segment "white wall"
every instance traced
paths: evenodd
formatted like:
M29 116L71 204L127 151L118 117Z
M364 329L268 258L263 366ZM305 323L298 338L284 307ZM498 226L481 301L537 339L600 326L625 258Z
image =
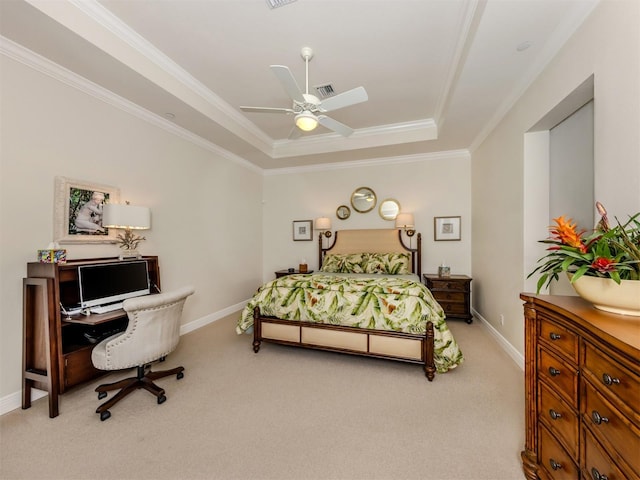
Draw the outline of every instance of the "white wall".
M153 228L145 233L147 240L139 247L143 254L159 255L162 285L164 291L188 284L195 285L196 294L187 301L183 319L185 324L247 300L262 280L261 231L262 174L237 163L227 160L209 151L11 59L0 55L2 75L0 213L0 366L0 399L21 389L22 335L22 279L26 274L26 263L36 259L36 251L53 240L53 188L55 175L119 187L122 200L151 207ZM66 245L70 259L116 256L120 250L114 245Z
M470 160L467 151L459 151L404 158L391 159L383 164L374 163L368 164L359 163L350 167L337 167L333 169L299 169L267 172L264 182L264 280L273 279L273 271L297 266L302 258L306 258L309 268L318 269L318 253L317 232L314 231L314 241L292 241L292 221L328 216L332 222L332 230L371 228L394 228L395 222L381 219L377 208L364 214L355 212L350 204L351 193L358 187L365 186L372 188L377 196L378 204L386 198L394 198L400 203L402 212L414 213L417 232L422 233L423 261L423 272L434 272L444 259L451 267L452 273L471 274L471 247ZM461 216L461 241L433 241L433 216ZM345 220L338 220L335 214L337 207L344 204L352 208L351 216Z
M523 320L522 303L519 297L525 283L524 279L535 265L525 265L523 247L524 192L535 195L527 190L528 180L523 166L524 134L593 73L594 77L594 132L595 198L606 206L611 216L616 215L623 218L640 210L640 61L640 43L639 39L640 3L634 0L602 1L495 129L472 154L473 247L474 305L477 311L523 354ZM505 325L501 326L498 319L502 312L505 316ZM527 225L527 231L537 230L540 226ZM548 202L548 198L541 198L540 202Z

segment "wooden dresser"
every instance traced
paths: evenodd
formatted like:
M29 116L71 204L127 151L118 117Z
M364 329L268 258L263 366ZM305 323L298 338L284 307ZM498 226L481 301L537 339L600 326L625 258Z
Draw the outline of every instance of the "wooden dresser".
M522 453L523 469L527 479L575 479L608 480L640 479L640 318L607 313L597 310L579 297L520 294L521 299L525 301L525 374L526 402L525 419L526 425L525 448Z

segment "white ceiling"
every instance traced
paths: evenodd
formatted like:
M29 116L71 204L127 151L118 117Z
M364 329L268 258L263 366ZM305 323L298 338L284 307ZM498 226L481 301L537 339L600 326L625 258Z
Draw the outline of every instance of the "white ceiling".
M0 31L4 53L13 41L127 100L225 150L264 169L376 159L471 148L485 136L593 8L598 0L300 0L272 10L263 0L0 0ZM303 90L305 82L305 65L299 51L307 45L315 52L309 66L309 88L330 82L338 93L360 86L365 87L370 100L328 114L356 130L348 139L322 127L296 140L287 140L294 121L290 115L241 112L239 105L291 108L291 101L269 68L270 64L288 65ZM531 46L520 52L516 47L528 41Z

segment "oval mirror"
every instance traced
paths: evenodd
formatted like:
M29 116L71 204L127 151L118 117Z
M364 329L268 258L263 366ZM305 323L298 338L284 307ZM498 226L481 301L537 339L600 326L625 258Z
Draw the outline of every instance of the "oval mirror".
M337 208L336 213L337 218L341 220L345 220L345 219L349 218L351 211L349 207L345 205L342 205Z
M395 220L400 211L400 205L398 201L394 199L390 198L383 200L380 204L379 209L379 213L382 219L390 221Z
M373 190L367 187L360 187L354 191L351 197L351 204L354 210L360 213L365 213L370 211L376 206L377 200L375 193Z

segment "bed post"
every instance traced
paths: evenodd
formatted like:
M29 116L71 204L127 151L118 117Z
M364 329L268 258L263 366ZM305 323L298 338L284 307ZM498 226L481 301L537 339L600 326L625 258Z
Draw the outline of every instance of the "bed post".
M322 236L323 238L322 232L320 232L318 238L318 269L319 271L322 266L323 256L323 246L322 241L323 243Z
M434 329L432 321L428 321L426 327L426 332L423 347L424 358L425 362L424 369L428 381L432 381L434 377L436 370L434 360Z
M261 327L260 312L259 307L255 306L253 315L254 323L253 327L254 331L254 335L253 346L254 353L258 353L261 343Z
M421 256L421 233L417 233L417 272L419 279L420 283L422 280L421 267L422 263Z

